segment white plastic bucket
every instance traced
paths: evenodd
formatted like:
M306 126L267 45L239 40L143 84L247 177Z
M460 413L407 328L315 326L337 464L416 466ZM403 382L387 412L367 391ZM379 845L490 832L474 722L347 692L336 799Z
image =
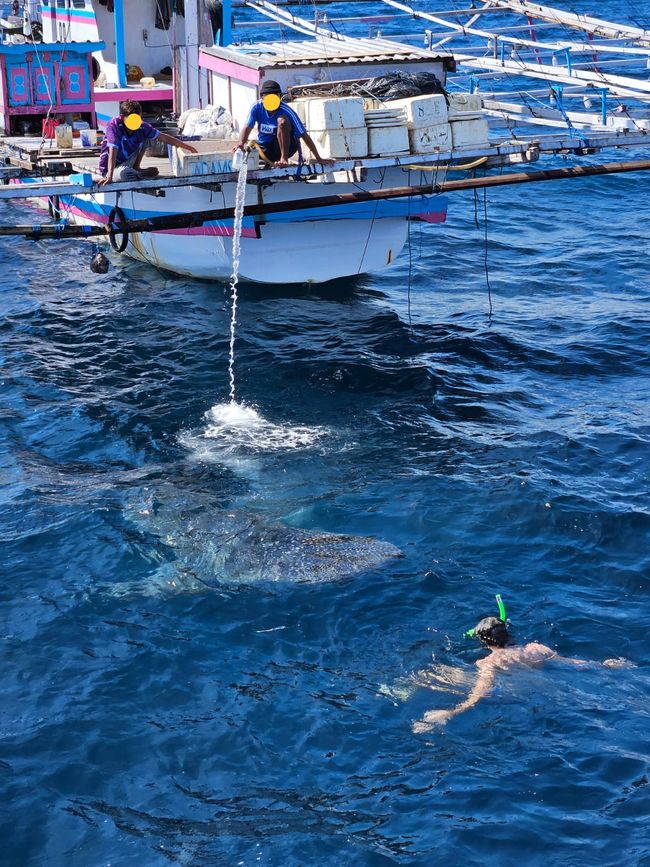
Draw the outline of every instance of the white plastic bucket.
M97 130L93 129L86 129L80 131L80 138L82 147L95 147L97 144Z

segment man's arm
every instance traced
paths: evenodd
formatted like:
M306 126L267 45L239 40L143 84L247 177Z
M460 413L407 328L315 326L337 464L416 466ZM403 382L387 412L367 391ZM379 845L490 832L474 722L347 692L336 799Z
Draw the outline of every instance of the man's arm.
M443 725L454 716L467 710L476 704L491 691L495 678L495 668L491 666L485 666L480 671L472 689L465 700L453 708L446 710L429 711L424 714L421 720L414 722L412 728L415 733L424 733L430 731L436 724Z
M601 665L610 668L632 668L636 667L635 664L623 657L605 659L602 663L576 658L572 658L556 655L554 658L561 662L568 663L579 667L588 666Z
M244 148L252 131L254 127L254 124L252 125L247 124L242 130L237 145L233 148L233 152L239 149Z
M105 177L98 181L98 186L104 185L110 183L112 183L117 155L117 148L113 146L109 146L108 151L108 162L107 173Z
M166 144L174 146L185 150L191 153L197 153L197 149L191 144L161 131L157 138L158 140Z
M317 146L307 132L304 132L301 136L311 151L315 158L317 162L323 165L330 165L336 161L332 159L325 159L320 156Z

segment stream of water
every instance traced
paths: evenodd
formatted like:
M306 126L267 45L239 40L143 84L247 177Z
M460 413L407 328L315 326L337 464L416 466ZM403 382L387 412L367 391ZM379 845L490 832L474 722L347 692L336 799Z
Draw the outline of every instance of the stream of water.
M228 368L230 389L230 399L231 403L236 403L235 376L234 366L235 362L235 347L237 316L237 289L239 277L239 270L241 251L241 236L243 220L243 214L246 198L246 188L248 169L247 155L244 151L240 162L236 189L232 249L232 271L230 285L231 307L229 354Z

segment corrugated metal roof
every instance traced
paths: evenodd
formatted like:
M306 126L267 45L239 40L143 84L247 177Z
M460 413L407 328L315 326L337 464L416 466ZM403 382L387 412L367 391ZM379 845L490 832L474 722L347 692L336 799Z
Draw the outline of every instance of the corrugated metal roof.
M377 42L370 39L358 39L348 42L325 38L293 42L273 42L242 46L230 45L228 51L264 66L288 66L294 64L304 65L322 63L343 64L416 61L423 60L434 62L440 59L429 52L415 47L382 40Z

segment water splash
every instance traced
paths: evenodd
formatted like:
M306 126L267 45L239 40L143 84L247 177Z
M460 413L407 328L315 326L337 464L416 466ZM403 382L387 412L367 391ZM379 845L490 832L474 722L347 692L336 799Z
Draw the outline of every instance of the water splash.
M248 166L247 155L242 153L236 189L233 233L232 256L232 267L230 287L231 301L231 310L229 356L229 367L230 399L233 404L236 400L235 391L234 362L235 358L235 339L237 319L237 290L241 250L241 238L243 218L243 212L245 204Z
M305 449L312 447L327 434L327 429L320 427L296 426L276 424L264 418L254 407L232 402L214 405L205 415L207 425L202 434L185 433L181 438L182 444L189 448L202 459L222 459L224 455L248 455L281 451Z

